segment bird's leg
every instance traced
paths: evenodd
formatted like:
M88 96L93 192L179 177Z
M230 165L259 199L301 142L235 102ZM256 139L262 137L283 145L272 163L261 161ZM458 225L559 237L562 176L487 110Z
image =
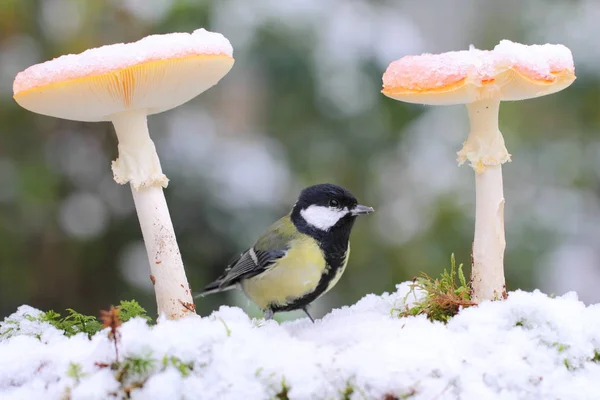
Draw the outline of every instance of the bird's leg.
M302 309L308 317L313 323L315 322L313 318L310 314L307 307L303 307Z
M263 313L265 321L267 321L273 319L274 313L271 309L268 309L263 312Z

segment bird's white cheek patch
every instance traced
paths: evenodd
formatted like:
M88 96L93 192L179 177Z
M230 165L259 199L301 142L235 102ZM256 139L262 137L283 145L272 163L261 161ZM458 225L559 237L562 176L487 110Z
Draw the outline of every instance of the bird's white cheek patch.
M308 224L318 229L326 231L332 227L349 212L347 208L341 209L312 205L307 208L300 211L300 214Z

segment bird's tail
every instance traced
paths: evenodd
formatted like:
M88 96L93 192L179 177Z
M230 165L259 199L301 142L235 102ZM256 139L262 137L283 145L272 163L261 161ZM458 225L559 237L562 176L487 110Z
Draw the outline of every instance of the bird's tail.
M230 290L235 289L236 285L222 286L223 281L218 280L209 284L203 288L202 292L199 293L194 295L194 298L203 297L212 294L226 291Z

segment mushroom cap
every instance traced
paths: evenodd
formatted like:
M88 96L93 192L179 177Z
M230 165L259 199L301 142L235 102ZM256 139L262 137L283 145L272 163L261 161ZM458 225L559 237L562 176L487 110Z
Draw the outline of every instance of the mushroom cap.
M406 102L433 105L465 104L480 100L493 99L509 101L520 100L542 96L557 92L569 86L575 79L573 58L570 50L562 45L525 45L503 40L490 51L474 49L438 54L425 54L418 56L407 56L391 63L383 76L383 94L394 99Z
M14 98L19 105L33 112L55 117L80 121L110 121L112 115L130 110L144 110L149 114L155 114L178 106L190 100L214 85L232 68L234 61L232 57L233 50L230 43L223 35L200 29L191 33L175 33L149 36L133 43L109 45L88 50L76 55L65 55L43 63L31 66L17 75L13 84Z

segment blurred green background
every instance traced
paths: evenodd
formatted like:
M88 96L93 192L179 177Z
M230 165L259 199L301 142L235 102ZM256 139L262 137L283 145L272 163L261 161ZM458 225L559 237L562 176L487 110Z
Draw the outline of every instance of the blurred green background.
M405 55L466 49L470 44L489 50L503 38L524 43L562 43L573 51L578 79L569 89L548 97L501 105L500 125L514 161L504 166L507 235L506 272L509 289L540 289L557 294L576 289L585 302L600 301L600 85L600 3L596 0L566 1L469 0L407 1L323 0L1 0L0 5L0 319L24 303L61 312L68 306L91 315L122 299L135 298L154 314L156 309L143 243L129 188L114 183L109 162L117 156L115 135L110 123L78 123L41 116L22 109L12 100L12 83L16 73L33 64L65 54L112 43L136 41L146 35L204 28L224 34L233 45L236 64L219 84L184 106L149 118L150 129L170 183L166 194L190 283L195 290L217 277L231 257L247 247L271 222L289 211L301 187L329 181L347 187L365 204L373 206L378 212L357 222L352 239L353 250L348 271L334 290L315 304L314 314L319 317L334 307L351 304L366 294L384 292L424 271L436 275L448 265L451 253L468 265L474 224L474 173L469 167L457 167L455 157L469 130L465 107L425 107L397 102L380 95L381 76L390 62ZM244 296L232 292L197 300L198 313L205 315L223 304L237 304L253 312Z

